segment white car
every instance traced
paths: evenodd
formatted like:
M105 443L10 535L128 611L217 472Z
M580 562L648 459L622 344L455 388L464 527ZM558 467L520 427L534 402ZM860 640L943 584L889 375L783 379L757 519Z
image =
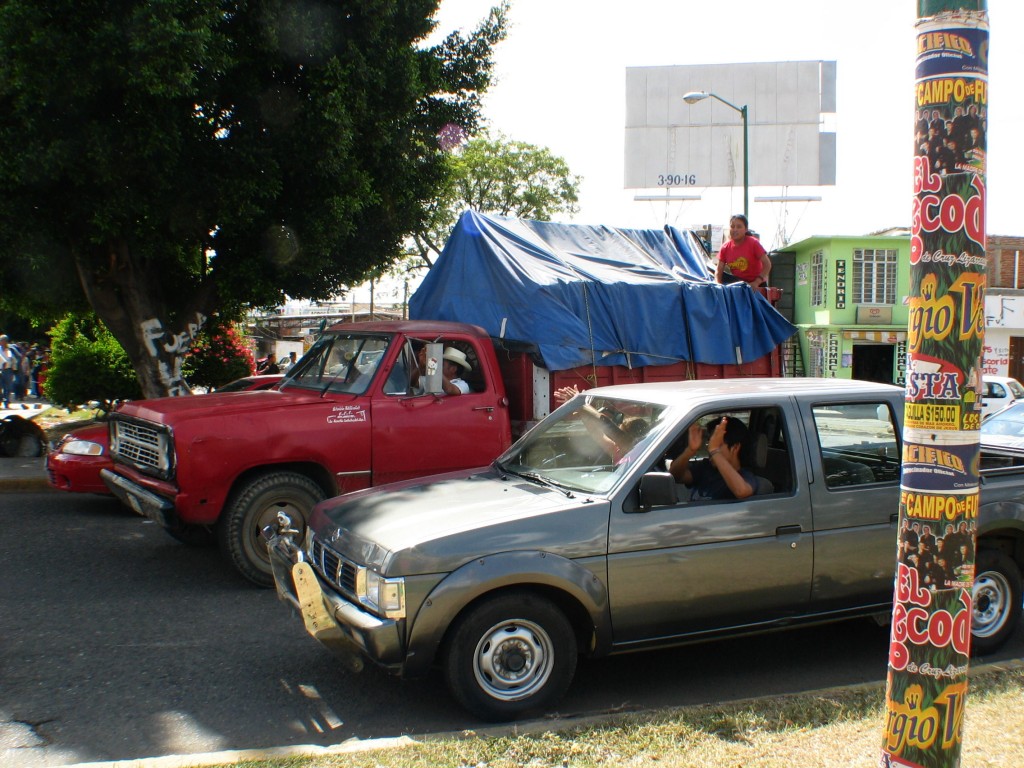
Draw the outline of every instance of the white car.
M1017 379L1010 377L989 376L985 375L983 379L982 398L982 420L1018 400L1024 399L1024 387Z

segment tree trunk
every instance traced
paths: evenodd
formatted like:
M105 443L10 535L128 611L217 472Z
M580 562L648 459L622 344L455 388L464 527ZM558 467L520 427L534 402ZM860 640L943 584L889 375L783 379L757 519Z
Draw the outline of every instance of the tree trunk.
M212 309L215 291L211 280L205 278L188 297L174 304L165 300L158 280L151 279L152 266L148 270L132 253L126 242L118 240L108 243L101 268L96 268L81 256L74 259L84 292L92 308L124 349L137 375L144 397L151 398L192 394L181 374L182 361Z

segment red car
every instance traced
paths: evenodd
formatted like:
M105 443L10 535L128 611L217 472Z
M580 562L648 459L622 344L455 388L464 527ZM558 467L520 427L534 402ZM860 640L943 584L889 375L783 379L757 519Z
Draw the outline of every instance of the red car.
M99 475L101 470L112 466L108 449L108 429L106 423L98 423L78 428L64 435L47 454L46 465L48 482L55 489L71 492L105 494L111 493ZM218 389L219 393L225 392L270 389L282 379L283 375L257 375L238 379Z

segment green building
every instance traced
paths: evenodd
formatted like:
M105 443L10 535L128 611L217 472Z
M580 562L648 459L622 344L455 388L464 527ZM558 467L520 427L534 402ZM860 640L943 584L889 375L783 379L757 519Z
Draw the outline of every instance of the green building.
M875 381L905 385L908 315L906 300L909 290L909 230L900 229L863 236L816 236L788 245L773 254L772 282L793 298L778 308L800 329L787 350L787 366L790 374Z

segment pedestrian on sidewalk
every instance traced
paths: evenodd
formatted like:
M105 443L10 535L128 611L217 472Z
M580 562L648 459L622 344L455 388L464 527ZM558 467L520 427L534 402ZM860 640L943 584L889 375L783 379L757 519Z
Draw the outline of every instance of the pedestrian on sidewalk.
M0 334L0 394L2 394L2 408L8 408L12 402L15 392L17 371L19 359L6 334Z
M18 372L17 381L18 399L21 401L23 410L29 408L27 403L29 388L31 380L32 358L32 353L31 349L27 349L23 345L21 354L18 361Z

